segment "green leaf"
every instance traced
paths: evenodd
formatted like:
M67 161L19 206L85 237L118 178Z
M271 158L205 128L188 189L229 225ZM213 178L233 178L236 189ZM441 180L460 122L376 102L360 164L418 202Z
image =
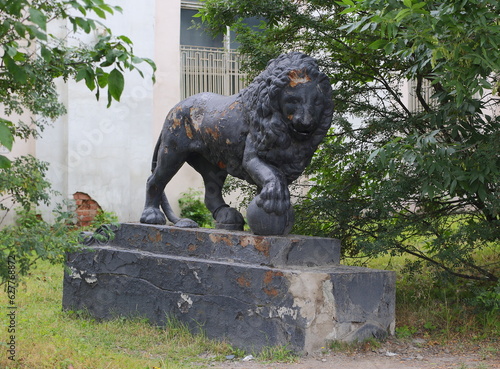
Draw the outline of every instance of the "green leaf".
M6 45L6 51L8 55L12 58L15 58L18 52L17 47L15 47L11 45Z
M119 36L117 38L123 41L129 45L132 45L133 43L130 38L127 37L123 35Z
M113 8L112 8L109 6L105 4L103 4L99 6L101 7L100 8L106 12L111 13L109 14L114 14Z
M87 69L85 68L81 68L83 69L79 69L75 77L75 81L78 82L85 78L86 78L87 74Z
M93 10L99 18L106 19L106 14L102 9L95 7L94 6Z
M95 75L92 69L88 68L87 69L87 73L85 78L85 82L88 88L92 91L96 88L95 79Z
M414 11L422 8L426 6L428 4L425 2L419 2L421 3L414 4L412 7L412 8ZM427 11L424 12L427 13Z
M41 48L41 55L44 60L48 63L51 61L52 57L52 52L44 45L42 45Z
M142 58L143 62L144 61L148 64L149 64L153 71L154 72L156 72L157 68L155 63L152 59L146 58Z
M102 71L102 69L99 71L98 69L97 74L97 81L100 88L104 88L108 83L108 78L109 74Z
M18 66L12 58L7 54L3 55L3 59L8 70L16 81L17 82L21 84L25 84L27 81L28 77L26 72L23 68Z
M135 56L134 55L131 59L131 62L135 64L139 64L145 61L143 60L145 59Z
M487 193L484 186L479 186L478 190L477 192L479 197L481 201L485 201L487 197Z
M14 138L9 126L11 125L9 121L0 118L0 144L2 145L10 151L12 149L13 141L14 143Z
M403 3L406 7L411 8L412 6L412 0L403 0Z
M35 8L30 8L29 10L30 18L29 16L30 21L39 26L42 30L46 31L46 27L47 21L46 16L39 10Z
M87 86L92 92L96 87L94 77L95 79L95 74L92 68L88 67L86 67L79 70L78 71L76 76L75 77L75 81L78 82L84 79Z
M30 24L26 26L26 28L29 34L31 39L35 38L46 41L47 39L47 34L44 32L40 31L40 28L33 24Z
M108 90L110 94L116 101L120 101L120 98L124 88L124 83L125 83L123 74L117 69L115 67L110 73L108 77Z
M93 20L86 18L79 17L75 17L75 18L69 20L72 21L74 27L73 27L75 31L79 28L83 30L85 33L89 33L94 29L96 28L95 22Z
M388 54L392 53L392 50L393 52L395 45L393 44L395 43L389 42L384 46L384 50L386 54Z
M14 28L18 35L22 38L24 38L26 34L26 27L23 23L19 22L15 22L14 24Z
M0 155L0 169L4 169L12 167L11 166L11 161L6 157L2 155Z
M349 7L345 9L341 12L339 13L343 15L344 14L352 13L353 12L357 11L357 8L351 7Z
M373 161L376 156L378 156L380 151L384 149L380 148L378 149L377 149L373 151L372 151L367 160L367 162L369 162Z
M399 22L404 18L410 14L411 14L411 9L403 9L395 16L395 20L398 22Z
M368 44L368 48L373 49L379 49L384 47L389 41L382 39L380 39L375 41L369 45Z

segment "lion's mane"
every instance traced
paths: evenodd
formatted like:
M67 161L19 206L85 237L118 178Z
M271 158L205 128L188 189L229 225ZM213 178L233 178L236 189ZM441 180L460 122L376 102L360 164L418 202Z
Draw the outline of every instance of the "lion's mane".
M244 107L250 127L249 133L252 137L259 156L265 160L269 158L279 158L283 163L282 169L291 180L299 176L312 157L314 152L330 127L333 109L332 92L331 85L327 76L319 71L316 60L300 52L294 52L287 54L283 54L268 63L266 69L257 76L251 84L239 93L238 100ZM294 70L299 70L304 72L317 83L324 95L325 106L317 129L307 139L300 142L292 136L288 125L283 116L279 103L279 97L284 88L290 83L289 73Z

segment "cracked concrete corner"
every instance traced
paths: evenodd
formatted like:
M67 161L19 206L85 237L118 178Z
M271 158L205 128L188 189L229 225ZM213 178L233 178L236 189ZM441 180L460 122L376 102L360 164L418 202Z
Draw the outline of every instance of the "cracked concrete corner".
M311 352L325 345L325 338L332 339L335 334L336 321L335 319L336 311L335 300L333 294L333 285L329 274L325 273L305 273L295 274L289 274L290 289L288 290L293 297L293 306L299 308L300 316L306 320L304 351Z

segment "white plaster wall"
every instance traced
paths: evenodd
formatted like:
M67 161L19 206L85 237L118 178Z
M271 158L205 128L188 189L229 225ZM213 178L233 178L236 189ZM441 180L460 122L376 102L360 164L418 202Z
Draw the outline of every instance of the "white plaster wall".
M134 51L136 55L153 59L157 65L156 83L153 87L149 74L151 68L146 64L139 66L147 74L143 80L137 72L127 72L125 76L125 89L119 103L113 102L110 108L106 108L107 100L105 91L101 91L101 101L96 101L95 92L89 91L83 82L58 83L61 98L67 107L68 113L46 131L36 145L37 158L51 163L48 177L54 188L62 194L56 200L72 198L72 194L78 191L87 193L107 211L115 211L121 221L138 221L144 204L145 184L150 172L152 152L167 112L180 100L180 53L179 49L180 27L180 0L144 0L140 2L129 0L114 0L108 2L121 6L124 11L108 18L105 22L115 35L127 35L134 43ZM171 203L176 209L178 196L190 187L201 188L201 177L186 165L166 188ZM92 42L95 35L82 35L80 40L74 39L70 42ZM50 209L43 209L44 217L50 220Z
M180 24L181 0L157 0L155 33L156 39L155 61L157 65L156 82L154 88L154 146L161 130L165 118L169 110L181 99L180 82L181 69L180 60ZM178 201L179 197L190 188L197 189L202 189L203 187L201 176L188 165L186 163L166 187L166 193L170 203L175 211L179 214Z
M113 102L110 108L106 108L107 101L105 97L97 103L93 93L82 84L70 83L68 95L68 196L78 191L87 193L106 210L116 212L122 221L130 221L137 220L144 202L143 193L144 183L148 175L152 136L153 104L153 93L152 82L148 75L150 68L146 65L141 66L146 75L144 79L136 72L125 73L125 88L120 103ZM134 52L140 56L154 58L155 42L154 30L155 0L134 1L130 0L115 1L111 2L122 7L124 11L106 20L106 25L117 35L126 35L134 41Z

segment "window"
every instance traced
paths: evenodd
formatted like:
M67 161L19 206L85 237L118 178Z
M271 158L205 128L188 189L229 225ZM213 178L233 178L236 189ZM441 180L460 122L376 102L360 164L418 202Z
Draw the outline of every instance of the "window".
M411 112L422 112L424 109L417 96L416 90L417 88L417 80L409 80L409 96L408 107ZM431 97L434 92L431 83L426 78L422 82L421 90L421 94L426 103L432 106L436 103Z
M229 31L224 35L220 35L216 37L193 25L193 18L201 4L198 1L181 1L181 34L180 38L181 48L181 97L183 98L202 92L212 92L224 95L231 95L236 93L244 87L245 74L240 71L241 63L240 57L237 52L231 49L231 35Z

